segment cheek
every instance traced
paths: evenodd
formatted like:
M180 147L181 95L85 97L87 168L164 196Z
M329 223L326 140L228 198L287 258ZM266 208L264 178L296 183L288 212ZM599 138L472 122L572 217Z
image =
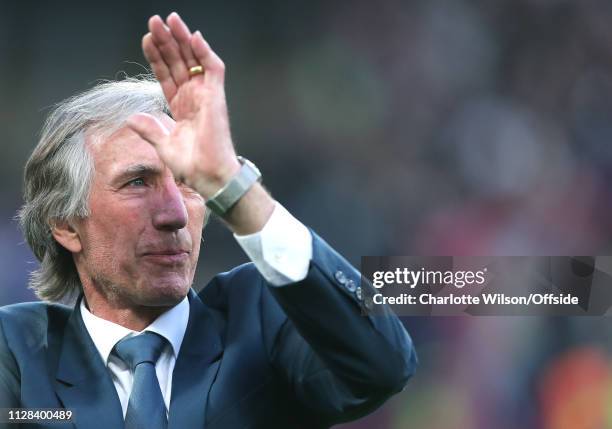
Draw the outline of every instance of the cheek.
M95 218L90 218L88 222L87 233L87 244L92 253L98 254L102 253L111 258L117 260L119 255L127 255L134 252L134 248L142 229L143 221L140 214L141 210L131 209L125 209L119 210L111 204L104 206L92 207L92 213L96 213Z
M198 263L197 262L199 256L201 241L201 229L200 231L191 233L191 235L193 242L192 246L193 258L194 263Z
M196 261L198 256L201 242L203 225L205 210L202 202L201 204L197 205L194 207L188 207L189 219L189 223L188 228L192 241L192 247L194 255Z

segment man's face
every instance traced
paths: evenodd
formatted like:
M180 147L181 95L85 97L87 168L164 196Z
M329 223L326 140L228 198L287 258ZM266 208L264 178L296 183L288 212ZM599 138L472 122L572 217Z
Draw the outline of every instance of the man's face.
M77 227L83 251L75 255L75 260L85 287L92 286L108 300L127 306L172 306L185 297L192 283L198 258L205 211L203 198L190 188L176 182L170 170L164 165L151 145L125 126L106 139L96 141L88 139L88 147L93 158L95 167L89 202L90 216L80 221ZM168 117L163 117L162 122L170 129L174 122Z

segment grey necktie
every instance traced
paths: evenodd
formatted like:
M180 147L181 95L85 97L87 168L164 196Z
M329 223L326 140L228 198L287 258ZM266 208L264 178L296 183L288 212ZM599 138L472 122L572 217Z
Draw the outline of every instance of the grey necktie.
M146 332L142 334L121 340L115 347L115 353L132 369L134 376L134 380L125 419L125 429L165 429L167 425L166 409L155 370L155 364L167 342L164 338L157 334L150 332Z

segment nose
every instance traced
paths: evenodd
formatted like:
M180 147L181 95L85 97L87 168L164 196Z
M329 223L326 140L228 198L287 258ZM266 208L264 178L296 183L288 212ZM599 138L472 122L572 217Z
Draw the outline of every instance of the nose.
M156 229L161 230L174 231L182 229L187 225L188 219L188 215L182 193L172 176L165 178L161 184L154 203L153 218L153 224Z

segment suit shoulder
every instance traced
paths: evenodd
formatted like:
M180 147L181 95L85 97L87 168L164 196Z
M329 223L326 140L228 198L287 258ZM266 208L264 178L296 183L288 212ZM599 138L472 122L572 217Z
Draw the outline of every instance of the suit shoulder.
M263 278L253 263L249 262L238 266L229 271L217 274L210 281L198 294L202 301L217 308L225 308L232 295L241 295L244 297L253 293L258 287L263 284Z
M228 271L221 273L217 274L210 282L217 282L229 285L233 283L240 283L246 280L253 281L255 277L262 278L254 263L250 262L239 265Z
M55 323L64 323L68 320L73 308L60 304L53 304L41 302L28 302L9 305L0 307L0 320L2 328L6 331L37 332L45 331L50 322Z

